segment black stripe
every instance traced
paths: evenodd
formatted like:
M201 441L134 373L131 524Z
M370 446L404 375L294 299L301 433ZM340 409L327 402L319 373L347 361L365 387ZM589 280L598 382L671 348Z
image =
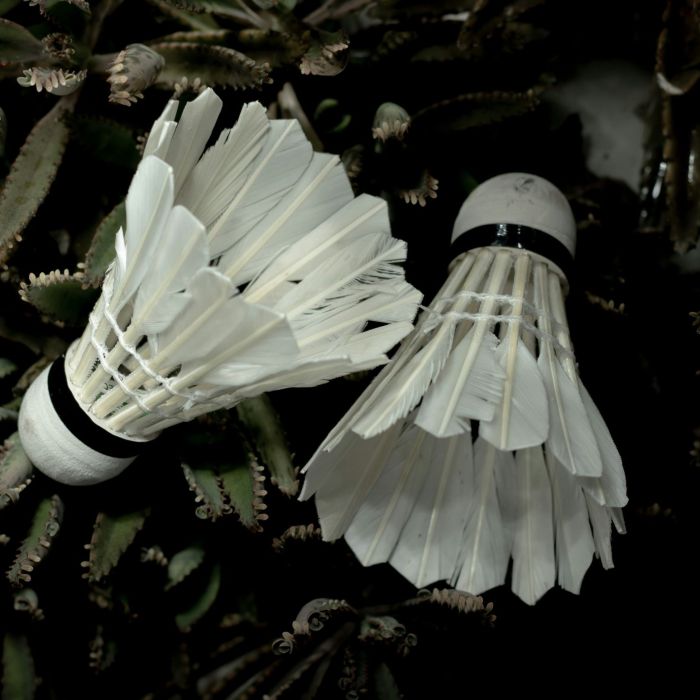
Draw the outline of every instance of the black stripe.
M540 230L518 224L488 224L471 229L461 234L453 241L450 251L450 258L453 259L463 253L476 248L498 246L527 250L545 257L560 268L566 277L570 278L573 267L573 257L565 245L552 236Z
M54 409L68 430L83 443L94 450L108 456L120 458L137 456L149 442L137 442L120 437L105 430L92 421L80 406L67 384L64 367L64 356L54 361L49 371L48 380L48 390Z

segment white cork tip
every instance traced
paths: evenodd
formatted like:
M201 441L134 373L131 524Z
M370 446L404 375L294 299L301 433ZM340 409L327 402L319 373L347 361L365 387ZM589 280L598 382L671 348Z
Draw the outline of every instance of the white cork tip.
M23 447L34 466L52 479L65 484L79 486L95 484L115 477L134 461L135 457L114 457L103 454L87 446L66 427L55 410L49 394L48 382L49 366L33 382L24 396L20 409L18 423L19 436Z
M512 224L525 226L545 232L563 244L573 257L576 244L576 223L568 201L559 189L547 180L535 175L523 173L506 173L487 180L474 189L463 204L455 221L452 238L453 242L466 232L480 226L492 224Z

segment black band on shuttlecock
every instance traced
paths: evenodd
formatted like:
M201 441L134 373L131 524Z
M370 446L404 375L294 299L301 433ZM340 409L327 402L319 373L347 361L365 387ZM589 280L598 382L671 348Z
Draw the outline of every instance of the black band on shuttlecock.
M78 439L88 447L107 456L119 458L136 457L148 443L137 442L120 437L105 430L91 420L76 400L67 383L64 367L64 356L54 361L50 368L47 381L50 399L56 412L68 430Z
M572 255L563 243L544 231L526 226L515 224L487 224L468 230L456 237L451 246L450 255L452 260L462 253L478 248L487 247L507 247L526 250L539 255L549 260L561 270L567 279L571 277L574 261Z

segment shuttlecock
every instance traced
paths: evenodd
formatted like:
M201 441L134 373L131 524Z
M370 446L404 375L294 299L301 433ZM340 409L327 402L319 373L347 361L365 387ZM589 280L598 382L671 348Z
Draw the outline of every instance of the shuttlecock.
M556 583L577 594L595 552L605 567L611 567L611 520L620 531L624 527L620 509L626 503L625 482L620 456L598 410L579 379L565 314L566 271L573 260L576 226L567 200L553 184L533 175L510 173L485 181L465 200L454 225L453 244L456 257L445 285L392 359L334 429L305 468L306 476L301 499L315 495L323 536L330 541L343 535L364 566L387 561L418 587L444 578L474 595L504 583L512 557L512 591L531 605Z
M412 320L422 295L405 281L400 264L405 258L405 243L392 238L385 201L365 194L355 198L338 156L314 153L296 120L268 120L260 103L245 104L234 127L222 131L216 143L205 151L222 103L210 88L187 105L176 123L177 101L171 101L153 127L126 199L126 227L116 235L116 256L82 337L32 384L20 408L19 433L26 452L37 467L56 480L71 484L97 483L118 474L160 430L265 391L296 386L312 386L353 371L370 368L387 361L385 353L412 329ZM364 330L368 321L384 324Z

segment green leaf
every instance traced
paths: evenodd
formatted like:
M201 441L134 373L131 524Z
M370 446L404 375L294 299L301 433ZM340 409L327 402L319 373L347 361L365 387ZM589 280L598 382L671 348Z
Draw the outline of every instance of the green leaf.
M85 281L82 274L70 275L66 269L63 273L57 270L48 274L42 273L38 276L31 274L29 283L21 282L20 295L23 300L33 305L44 317L60 324L83 325L99 294L98 290L85 286Z
M4 15L18 5L23 0L0 0L0 16Z
M263 464L270 470L272 483L276 485L284 494L291 496L296 495L299 485L296 475L297 471L294 467L291 454L283 433L279 418L268 396L264 394L257 397L245 400L237 406L237 413L239 418L244 425L262 459Z
M215 602L220 588L221 578L221 568L218 561L212 568L206 585L192 605L184 611L177 614L175 620L179 629L184 632L188 632L194 624L203 617Z
M265 506L261 499L266 494L262 487L264 476L252 450L238 428L227 414L223 412L203 418L207 426L205 430L202 421L183 427L184 443L184 460L182 467L190 489L195 493L196 513L199 518L214 520L235 511L242 523L252 529L259 530L259 521L266 519Z
M18 433L13 433L0 448L0 510L10 503L16 501L21 493L31 480L33 467L21 444Z
M96 582L107 576L117 564L121 557L132 543L138 533L143 527L148 513L148 509L139 511L114 515L103 512L99 513L96 520L91 541L89 545L89 559L87 563L87 577L90 582Z
M412 123L416 129L441 132L467 129L496 123L531 112L539 103L539 92L536 88L523 92L487 92L463 94L431 105L421 110L412 117Z
M118 229L126 225L126 214L125 201L121 201L101 222L96 230L85 259L83 272L85 276L85 281L93 286L99 286L110 263L115 259L115 240Z
M210 86L218 85L232 87L237 89L258 88L267 82L271 82L268 77L270 69L266 63L258 64L251 58L231 48L203 44L166 42L152 45L151 48L165 58L166 62L157 79L156 85L171 88L184 77L193 80L200 78L203 83Z
M0 19L0 63L19 63L32 62L43 56L43 44L26 29L20 25L5 19Z
M248 28L239 32L237 37L238 45L244 50L246 54L260 63L266 62L275 67L297 63L310 47L310 39L307 33L299 34L252 28Z
M0 265L9 258L16 243L21 240L21 233L36 213L48 192L55 178L68 141L69 129L64 118L67 113L72 111L76 98L75 94L61 99L33 128L12 165L0 196Z
M228 502L238 516L242 524L252 530L260 530L259 521L267 519L267 515L260 512L267 509L261 498L267 494L263 488L264 476L252 453L248 452L242 452L237 460L226 466L222 467L220 481Z
M130 170L135 170L141 157L137 149L137 145L132 130L111 120L88 116L78 116L74 121L75 142L90 154L91 158Z
M157 43L164 42L187 43L199 43L214 44L225 43L228 38L232 33L230 29L206 29L204 30L188 30L175 32L158 38Z
M197 506L195 512L198 518L214 520L229 512L231 508L226 502L221 490L219 477L213 468L192 468L183 462L182 468L191 491L195 492L195 502Z
M10 375L17 370L17 366L10 360L6 358L0 358L0 379L4 379L6 377Z
M35 672L34 661L26 637L20 635L6 634L3 643L3 659L2 700L30 700L34 699L37 683Z
M204 31L218 28L218 24L214 18L208 15L191 12L181 9L186 4L177 0L149 0L149 2L157 7L166 15L183 25L199 31Z
M63 504L58 494L43 500L38 506L29 533L18 550L15 560L7 575L9 580L16 585L23 585L31 581L31 575L34 569L45 557L49 551L53 540L59 531L63 515Z
M389 667L384 663L380 663L377 667L374 676L374 681L376 697L386 700L401 700L403 696Z
M204 548L200 545L194 545L183 550L175 554L170 560L168 566L168 583L165 590L167 590L175 586L201 565L204 560L205 554Z
M241 9L239 4L228 0L166 0L163 4L167 4L182 11L186 11L198 14L213 14L243 20L247 25L258 17L250 8L245 11ZM258 18L261 23L263 21Z

